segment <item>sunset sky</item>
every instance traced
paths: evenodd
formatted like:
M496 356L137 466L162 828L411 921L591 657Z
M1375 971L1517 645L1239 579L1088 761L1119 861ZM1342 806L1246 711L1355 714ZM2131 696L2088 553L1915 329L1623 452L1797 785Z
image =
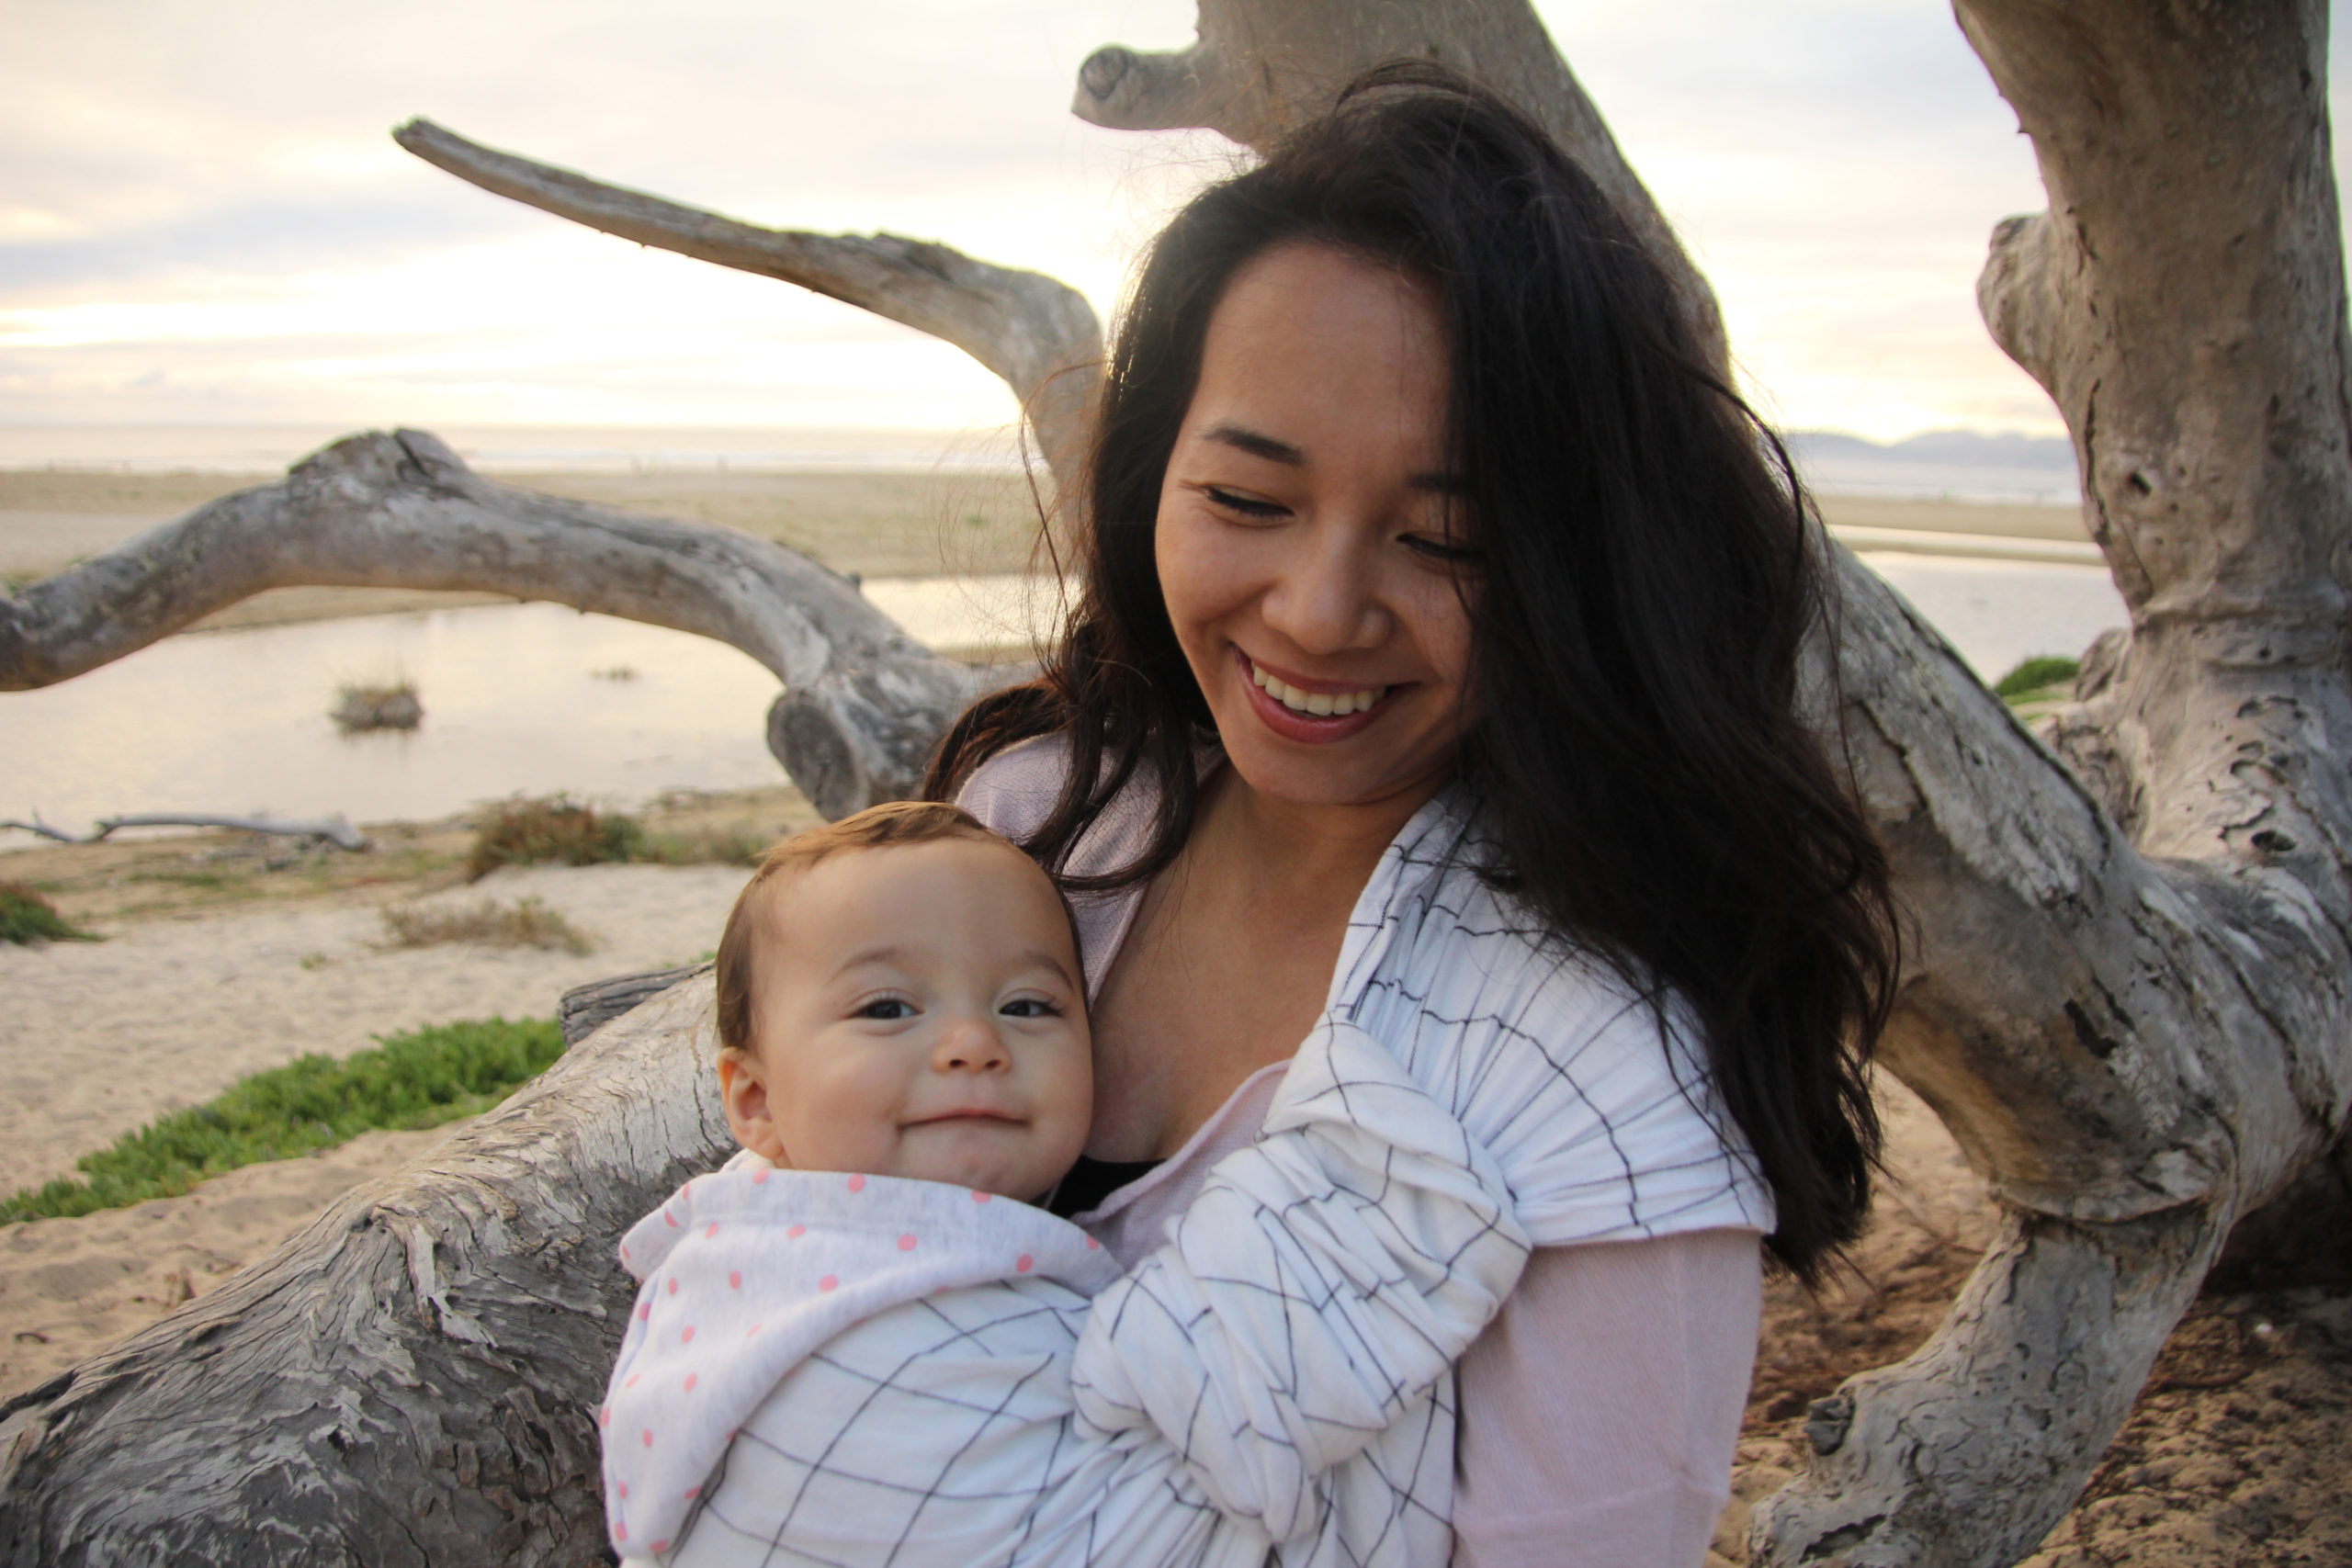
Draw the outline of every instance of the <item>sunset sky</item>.
M1089 128L1066 112L1077 64L1100 43L1178 48L1191 38L1191 0L470 0L361 6L335 0L0 0L0 423L436 423L976 427L1011 417L1002 386L955 350L791 287L638 248L484 194L400 152L386 132L419 114L480 141L771 226L906 232L1063 277L1109 310L1132 253L1182 193L1231 164L1215 137L1144 137ZM1537 7L1722 296L1747 387L1781 423L1893 438L1936 427L2055 434L2048 400L1986 341L1972 291L1991 225L2043 203L2030 149L1942 4L1917 0L1550 0Z

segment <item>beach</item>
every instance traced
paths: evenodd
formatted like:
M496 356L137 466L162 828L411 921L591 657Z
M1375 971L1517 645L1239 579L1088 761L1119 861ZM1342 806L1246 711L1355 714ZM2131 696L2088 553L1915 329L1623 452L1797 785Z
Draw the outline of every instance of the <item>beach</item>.
M312 1051L341 1056L390 1032L469 1017L548 1017L568 986L706 956L744 872L718 864L513 868L469 886L459 867L471 823L460 818L369 825L375 849L355 856L221 832L0 852L0 879L29 880L106 942L0 950L0 1183L36 1184L164 1111L202 1101L242 1076ZM2352 1560L2352 1531L2331 1461L2352 1444L2352 1294L2308 1291L2207 1299L2184 1324L2083 1502L2030 1562L2040 1568L2128 1562L2169 1568ZM348 1186L392 1168L448 1133L373 1133L312 1157L246 1168L179 1197L83 1217L0 1226L0 1400L22 1393L260 1258ZM1713 1562L1741 1561L1747 1506L1801 1468L1805 1407L1851 1373L1904 1356L1930 1333L1998 1223L1996 1208L1928 1108L1890 1079L1881 1086L1892 1148L1872 1227L1846 1272L1817 1300L1784 1281L1772 1285L1736 1483ZM1019 476L988 472L679 472L498 473L501 479L635 510L743 529L803 548L840 571L910 579L1030 570L1035 503ZM0 470L0 571L17 582L40 577L266 475ZM1830 496L1822 504L1831 527L1984 541L1988 551L2087 545L2073 508ZM594 937L591 952L387 945L384 910L483 898L537 898ZM761 789L668 796L648 818L663 831L777 835L815 820L798 794L781 783ZM499 602L491 596L287 588L216 615L203 625L225 628Z

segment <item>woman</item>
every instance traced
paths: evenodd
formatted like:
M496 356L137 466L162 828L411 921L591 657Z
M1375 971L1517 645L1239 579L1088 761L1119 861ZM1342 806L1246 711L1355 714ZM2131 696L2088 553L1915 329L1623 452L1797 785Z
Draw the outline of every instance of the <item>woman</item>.
M1886 1010L1894 959L1884 863L1838 773L1797 715L1800 643L1821 621L1826 590L1786 457L1694 351L1669 286L1589 179L1513 110L1431 67L1376 71L1261 165L1198 196L1155 243L1116 335L1080 510L1089 529L1077 615L1037 682L983 699L951 732L930 782L1028 845L1081 901L1098 1059L1094 1129L1060 1202L1125 1260L1149 1247L1219 1155L1252 1137L1283 1062L1327 1011L1365 1026L1495 1154L1539 1249L1502 1314L1460 1364L1453 1513L1456 1563L1697 1563L1723 1501L1758 1328L1761 1253L1808 1281L1860 1223L1877 1134L1860 1064Z

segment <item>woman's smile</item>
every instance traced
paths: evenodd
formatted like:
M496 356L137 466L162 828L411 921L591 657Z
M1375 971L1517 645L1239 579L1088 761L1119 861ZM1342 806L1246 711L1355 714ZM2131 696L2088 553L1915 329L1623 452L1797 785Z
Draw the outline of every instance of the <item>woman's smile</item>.
M1396 686L1309 681L1306 676L1277 674L1236 647L1234 657L1250 685L1251 708L1270 729L1285 738L1309 744L1329 743L1356 735L1378 719L1382 705Z

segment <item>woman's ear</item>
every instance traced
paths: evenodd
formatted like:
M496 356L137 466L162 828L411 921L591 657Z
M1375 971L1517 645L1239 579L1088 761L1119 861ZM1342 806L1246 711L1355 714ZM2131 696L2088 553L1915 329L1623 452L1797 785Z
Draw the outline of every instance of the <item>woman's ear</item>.
M717 1062L722 1101L729 1128L740 1145L785 1168L790 1164L772 1112L763 1066L751 1054L722 1050Z

